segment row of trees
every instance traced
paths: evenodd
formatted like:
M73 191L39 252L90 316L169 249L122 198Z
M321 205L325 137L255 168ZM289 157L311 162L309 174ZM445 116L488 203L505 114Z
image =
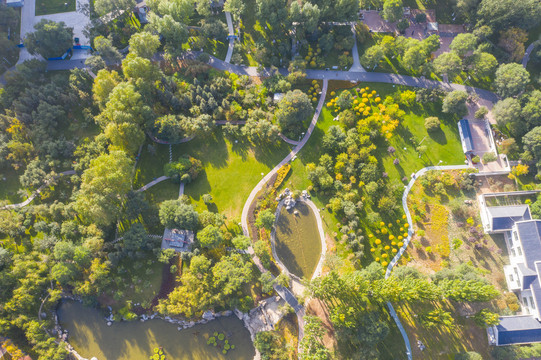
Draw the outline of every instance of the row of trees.
M386 279L380 264L374 263L363 270L339 274L335 269L324 277L313 280L308 287L311 295L323 301L330 311L330 316L338 342L338 349L343 356L352 356L356 358L377 358L377 344L383 340L389 332L389 320L385 304L389 301L396 305L422 303L426 304L447 298L459 302L485 302L493 299L500 294L496 289L477 274L475 269L468 265L462 265L454 269L447 268L435 274L431 281L411 267L398 267L391 277ZM317 348L318 339L314 336L302 340L306 347ZM447 313L438 318L448 317L453 322L451 314Z

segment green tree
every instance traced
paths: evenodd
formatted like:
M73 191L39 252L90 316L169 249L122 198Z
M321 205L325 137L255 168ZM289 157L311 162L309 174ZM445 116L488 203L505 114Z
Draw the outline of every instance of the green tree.
M130 53L132 53L139 57L150 59L156 52L160 44L159 36L146 32L135 33L129 40L130 49Z
M203 247L210 248L214 248L220 245L223 241L223 237L222 233L219 228L213 225L209 225L205 227L205 228L198 232L197 237L200 243Z
M453 113L460 117L465 116L468 112L467 108L466 103L468 96L467 92L461 91L456 90L448 93L445 97L443 101L442 111L445 113Z
M265 293L270 293L273 291L274 281L272 274L267 271L262 273L259 279L259 280L261 284L262 291Z
M479 6L477 14L479 18L479 24L488 25L495 29L503 29L515 26L526 29L530 29L538 24L541 18L541 3L536 0L524 0L520 1L508 0L482 0Z
M539 161L541 158L541 126L537 126L528 132L523 138L524 150L529 151Z
M305 316L304 335L299 345L300 350L299 359L304 360L325 360L331 358L328 350L322 342L323 336L325 335L325 331L319 318L314 316Z
M281 337L273 331L261 331L256 334L256 338L254 342L254 345L261 355L261 360L286 360L290 358L286 349L286 345Z
M287 92L279 103L276 113L276 118L284 134L297 136L300 134L304 121L310 116L313 111L313 108L310 99L306 94L299 90L296 90Z
M251 244L251 239L243 235L239 235L232 239L232 242L235 248L242 250L246 250Z
M252 277L252 261L245 261L242 255L235 253L226 256L222 257L220 261L213 267L212 271L213 283L217 293L221 296L227 296L233 294L239 290L243 284L248 283Z
M179 200L166 200L160 204L159 215L161 223L167 228L173 229L174 228L189 230L195 230L199 224L199 219L198 214L195 210L192 205L186 204Z
M122 235L123 239L122 241L124 250L129 251L139 251L147 247L148 235L142 224L136 223L131 225L131 227Z
M519 101L516 99L510 97L503 100L498 101L494 106L492 112L495 119L500 127L504 127L508 124L513 122L517 120L517 114L520 114L521 108Z
M492 54L484 52L475 52L470 59L471 68L473 72L476 76L483 77L489 76L493 74L498 65L496 58Z
M166 52L176 55L180 55L182 49L182 45L188 40L188 30L184 24L175 20L171 15L165 15L162 17L150 12L148 19L149 23L146 29L159 34L165 39L165 48Z
M94 0L94 8L97 13L101 16L108 14L111 14L112 18L114 18L118 16L125 11L130 11L135 5L135 0Z
M75 208L84 220L95 223L99 225L108 225L114 223L118 217L121 211L121 207L126 195L131 188L131 180L133 163L123 151L113 151L109 154L104 154L99 156L90 162L90 167L83 172L81 185L80 189L76 195Z
M257 227L262 228L266 228L264 229L270 230L274 224L275 218L273 211L271 209L267 209L260 212L255 223Z
M454 79L462 70L462 66L463 66L461 58L457 54L453 52L448 52L440 55L435 59L433 63L434 67L434 71L439 74L446 74L450 79Z
M383 48L379 45L374 45L367 49L362 56L360 60L363 65L364 66L371 69L378 65L380 61L384 58L385 54Z
M245 7L243 0L226 0L224 6L224 11L230 12L236 19L240 19L241 15L244 13Z
M261 261L262 265L267 269L271 268L270 267L271 261L271 257L268 248L267 244L263 241L260 240L255 242L253 246L254 252L258 257Z
M99 70L93 84L92 91L94 100L97 102L100 108L104 108L108 101L110 95L113 90L122 80L119 74L115 71L110 71L103 69Z
M66 27L65 22L56 22L42 18L34 27L35 31L26 35L24 42L25 46L31 54L38 54L44 57L45 59L49 58L62 56L65 52L71 48L73 44L73 28Z
M470 33L461 33L456 36L452 41L449 47L452 51L456 52L460 57L464 57L467 53L474 50L478 42L478 38L474 34Z
M523 68L521 64L513 63L505 64L500 65L496 72L495 84L499 95L503 97L508 97L517 95L525 89L525 86L530 82L530 75L527 70Z
M523 118L528 123L529 129L541 125L541 91L535 90L527 94L526 102L523 107L521 113Z
M384 19L390 22L395 22L399 20L399 19L403 17L403 5L402 0L385 0L383 4L383 10L381 14Z
M99 54L107 64L114 64L120 62L122 56L119 51L115 48L111 39L110 38L106 38L102 36L97 36L99 37L94 38L94 48Z

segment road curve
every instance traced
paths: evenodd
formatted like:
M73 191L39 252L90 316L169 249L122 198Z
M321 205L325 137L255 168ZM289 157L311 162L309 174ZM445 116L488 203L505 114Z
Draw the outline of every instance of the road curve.
M416 180L430 170L461 170L468 169L469 165L451 165L449 166L433 166L422 168L421 170L417 171L408 184L405 189L402 198L402 205L406 215L409 226L408 229L408 235L403 245L388 266L384 277L387 278L391 275L392 270L406 250L414 233L412 217L407 205L407 199L410 191ZM412 354L410 342L406 332L398 317L394 308L390 302L386 302L391 316L394 320L401 333L405 343L408 360L412 360Z

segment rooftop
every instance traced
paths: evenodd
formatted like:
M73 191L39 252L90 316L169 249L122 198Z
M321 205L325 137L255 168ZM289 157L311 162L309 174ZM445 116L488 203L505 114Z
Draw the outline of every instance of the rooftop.
M519 344L541 342L541 323L531 316L527 315L522 316L508 316L500 317L500 324L495 326L496 331L498 335L497 341L497 345L504 345Z
M188 230L168 229L166 227L162 240L162 250L171 248L178 252L182 252L189 251L194 241L194 233Z
M528 205L511 205L509 206L497 206L487 207L487 211L491 220L492 231L511 230L514 224L519 221L530 220L531 218L530 210Z

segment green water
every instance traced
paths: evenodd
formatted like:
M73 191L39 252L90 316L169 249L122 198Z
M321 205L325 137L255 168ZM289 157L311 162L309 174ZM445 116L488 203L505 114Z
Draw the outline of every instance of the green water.
M291 273L300 277L310 278L315 270L319 260L321 252L321 242L315 215L309 206L302 202L297 202L293 210L299 211L297 215L287 210L283 206L276 223L276 236L275 238L276 250L278 257Z
M256 354L248 331L236 316L223 317L205 324L179 331L176 325L157 319L144 322L137 321L129 322L114 322L112 326L108 326L101 312L93 308L88 308L77 302L64 302L57 311L62 328L69 331L69 342L81 356L88 358L95 357L99 360L148 360L155 347L163 347L168 360L191 359L195 360L212 359L228 359L251 360ZM231 345L235 345L235 349L231 350L225 355L221 354L222 349L207 344L207 340L215 331L225 333Z

